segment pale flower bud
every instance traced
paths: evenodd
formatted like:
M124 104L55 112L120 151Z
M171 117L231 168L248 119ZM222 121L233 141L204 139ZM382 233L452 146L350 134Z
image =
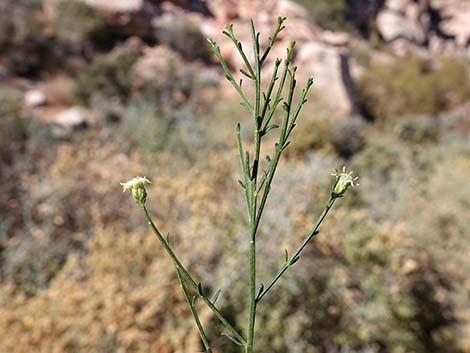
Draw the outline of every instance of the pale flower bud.
M145 187L145 184L150 182L146 177L142 177L138 176L126 182L119 184L124 187L123 188L123 192L130 190L132 195L135 200L140 206L144 206L146 200L147 194Z
M336 176L336 182L333 187L331 195L334 198L342 197L347 190L351 186L356 186L360 185L356 181L359 177L353 177L353 171L346 173L346 169L343 165L342 172L337 171L331 175Z

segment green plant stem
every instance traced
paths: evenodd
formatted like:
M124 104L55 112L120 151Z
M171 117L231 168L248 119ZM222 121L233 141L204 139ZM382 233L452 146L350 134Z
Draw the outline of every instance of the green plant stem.
M273 278L269 284L261 293L257 298L258 303L269 291L276 283L279 279L287 270L291 266L299 259L300 254L312 238L318 233L318 229L321 224L326 216L333 205L335 200L331 195L324 209L311 230L309 232L296 250L279 270Z
M289 125L290 107L292 104L292 92L295 87L295 69L291 74L291 78L290 91L287 103L288 109L284 118L280 134L279 141L277 145L274 158L271 160L268 172L266 178L262 197L259 208L257 212L255 229L258 228L262 215L270 190L272 181L282 153L286 145L289 136L295 126L295 122L300 112L302 106L306 101L306 96L313 82L312 78L309 78L306 85L303 90L300 98L290 123ZM281 82L285 82L283 78ZM285 70L286 73L287 68Z
M221 65L227 79L232 85L236 90L240 96L243 100L243 103L248 110L252 113L254 108L253 108L248 99L242 90L241 85L242 84L237 83L234 78L229 69L228 66L222 56L220 49L217 45L215 41L209 39L208 41L212 48L214 53L219 61Z
M195 280L191 276L186 269L181 263L154 223L150 216L146 207L142 206L146 219L152 230L165 249L172 260L175 264L180 270L182 275L187 279L191 287L198 291L200 297L213 312L217 318L234 336L239 341L244 344L246 344L246 341L224 317L211 301L210 299L200 293L199 292L199 287Z
M209 39L210 44L221 65L227 79L234 87L242 99L242 103L252 115L254 123L254 141L253 162L250 166L249 154L244 152L240 134L240 124L237 125L236 134L237 144L243 177L243 181L239 181L244 191L247 204L249 220L249 315L247 341L240 341L245 347L245 353L253 353L256 310L258 300L256 291L256 236L261 218L267 199L275 172L282 152L288 145L288 138L295 125L295 121L305 100L305 96L311 85L311 78L302 94L296 110L293 113L292 102L296 83L295 76L295 68L290 69L295 42L290 43L278 86L273 101L272 96L275 83L278 79L278 71L282 59L276 59L270 82L266 93L263 92L263 105L261 105L261 68L267 57L278 35L284 28L283 24L286 19L280 17L275 30L264 53L260 57L259 34L255 32L254 22L250 20L251 39L253 44L254 60L254 66L251 65L243 49L242 45L235 36L232 25L228 25L223 33L232 40L245 64L248 72L241 70L242 74L254 81L255 89L255 98L252 104L242 90L242 81L236 82L221 54L220 49L215 41ZM287 101L283 105L285 114L282 124L279 141L276 145L274 158L268 161L268 166L259 182L257 181L260 161L261 143L262 137L269 131L279 126L270 123L278 106L282 101L282 95L288 73L290 77L289 91ZM270 286L272 286L285 271L283 270ZM259 298L264 292L261 285L258 295ZM261 201L258 207L258 198L261 191L262 193ZM291 266L295 257L289 261Z
M256 231L257 195L256 190L261 141L260 129L261 125L260 108L261 86L261 71L259 53L259 40L258 35L255 31L254 23L250 19L251 34L254 52L255 66L255 101L253 113L253 120L255 125L254 138L254 156L250 187L252 188L251 193L251 198L250 223L249 254L249 317L246 349L246 353L252 353L254 341L254 333L256 313Z
M176 273L177 271L177 276L179 281L186 300L189 306L194 319L196 324L202 341L204 346L207 353L212 353L209 342L205 333L202 325L199 319L196 308L194 303L191 299L181 274L182 273L175 262Z

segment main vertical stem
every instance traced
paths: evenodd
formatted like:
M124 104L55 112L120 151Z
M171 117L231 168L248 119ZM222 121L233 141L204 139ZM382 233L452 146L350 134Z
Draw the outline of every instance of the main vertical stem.
M246 353L253 353L254 331L256 308L256 302L255 298L256 294L256 254L255 237L253 231L250 239L249 250L249 263L250 267L249 282L249 296L250 300L249 307L249 323L247 340Z
M255 67L255 101L253 113L253 118L255 127L254 138L254 156L250 187L252 188L251 196L252 198L250 213L250 227L249 250L249 318L246 349L246 353L253 353L254 332L256 311L256 236L257 228L256 224L257 206L257 176L259 167L259 163L261 139L260 130L262 121L260 115L261 85L261 67L259 53L259 40L252 20L250 20L251 33L254 51Z

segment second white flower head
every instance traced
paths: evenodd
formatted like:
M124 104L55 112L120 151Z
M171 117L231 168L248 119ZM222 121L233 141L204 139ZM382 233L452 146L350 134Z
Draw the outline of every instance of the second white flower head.
M123 192L128 191L130 191L136 202L142 206L145 204L147 193L145 189L145 184L150 183L150 182L146 177L142 177L138 176L126 182L120 183L120 184L123 188Z
M132 188L144 187L146 183L150 183L150 182L146 177L142 177L138 176L128 181L120 183L120 184L123 188L123 192L130 190L134 189Z
M331 174L336 177L336 182L333 188L332 193L332 197L337 198L343 196L344 194L350 186L356 186L360 185L356 182L358 179L358 177L353 177L353 171L347 172L346 173L346 168L344 165L341 172L340 173L337 169L335 173Z

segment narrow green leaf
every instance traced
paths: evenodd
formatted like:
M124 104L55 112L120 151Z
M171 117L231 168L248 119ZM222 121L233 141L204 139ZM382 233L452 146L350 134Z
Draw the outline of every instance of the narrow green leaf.
M246 162L246 170L248 173L248 175L251 175L250 160L250 156L248 151L246 151L245 164Z
M290 261L290 265L294 265L300 258L300 256L298 255Z
M226 333L222 333L221 335L226 337L231 340L231 341L239 346L244 346L244 344L234 337Z
M285 262L287 263L289 259L288 254L288 250L286 249L284 249L285 255Z
M253 80L253 78L248 72L243 69L240 69L240 71L243 75L252 80Z
M263 134L267 134L269 131L280 127L276 124L272 124L274 125L271 125L267 127L265 127L267 128L263 130Z
M217 301L218 300L221 293L221 289L218 289L215 293L211 300L211 302L215 305Z
M258 300L258 299L262 293L264 289L264 284L262 283L260 283L258 287L256 296L256 300Z
M203 291L202 285L199 281L197 285L198 289L198 294L202 297L204 296Z

